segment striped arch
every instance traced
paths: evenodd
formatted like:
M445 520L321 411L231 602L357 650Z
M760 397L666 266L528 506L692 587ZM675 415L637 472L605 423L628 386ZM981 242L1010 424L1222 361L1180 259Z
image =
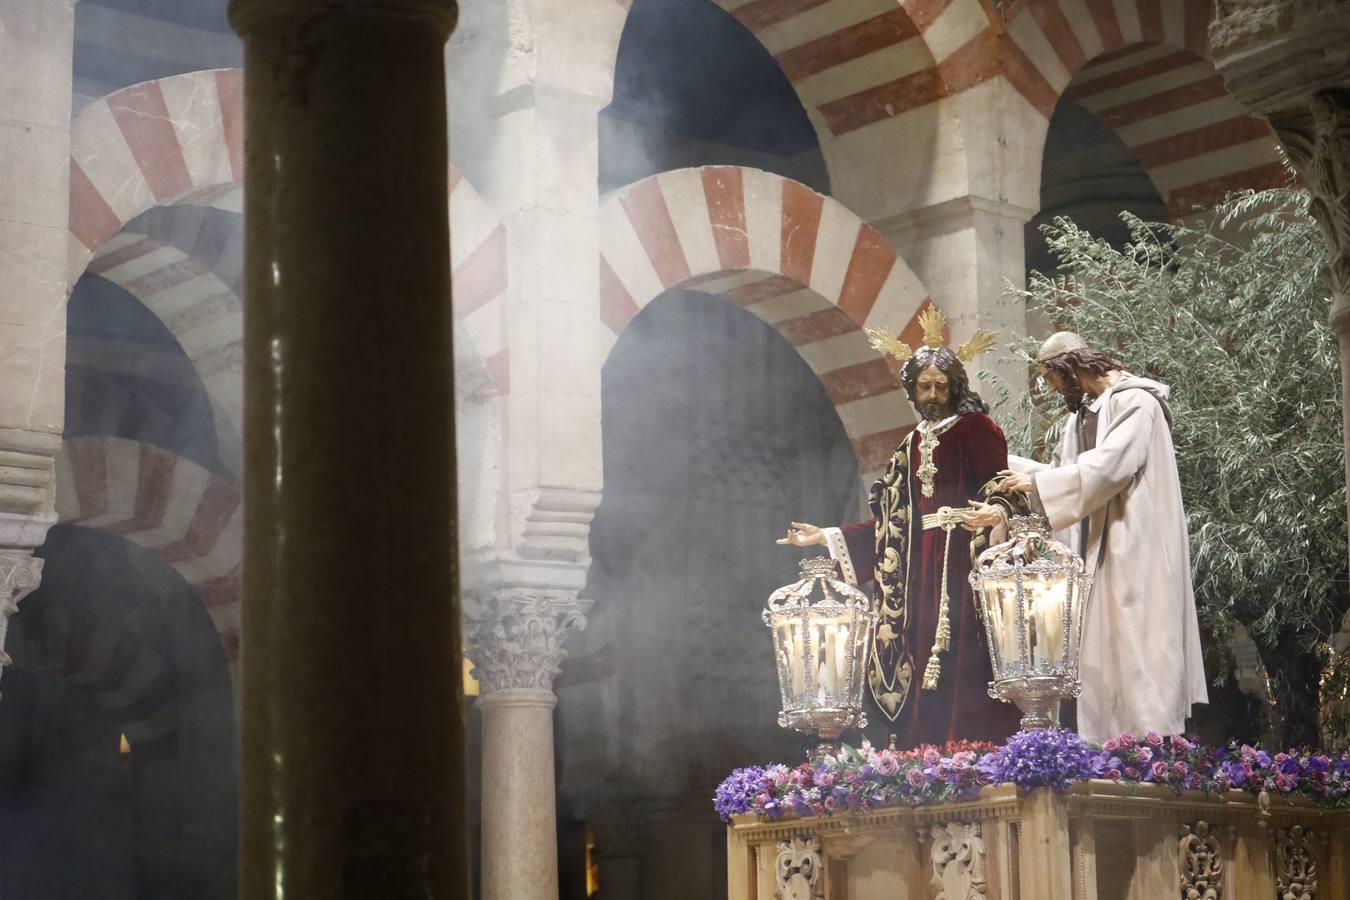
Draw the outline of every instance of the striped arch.
M875 476L914 421L896 372L870 348L861 328L880 325L907 331L906 337L916 341L917 315L931 301L919 280L881 234L839 203L787 178L751 169L726 165L666 172L628 186L607 198L600 209L601 320L618 335L645 305L668 289L685 288L719 295L750 310L790 341L824 384L851 441L863 476Z
M1210 60L1207 35L1211 4L1181 0L1028 0L1014 15L1007 32L1058 95L1078 102L1115 130L1148 173L1173 218L1187 215L1197 206L1213 205L1231 190L1275 186L1286 181L1273 132L1265 121L1251 116L1228 92Z
M154 206L188 203L207 204L237 189L243 180L242 70L224 69L177 75L125 88L87 106L72 124L70 219L68 283L72 287L98 253L100 275L117 270L123 278L134 280L185 327L191 318L194 336L212 356L204 366L231 365L235 371L210 377L238 382L238 340L242 337L237 302L218 289L224 287L170 248L131 235L118 237L127 223ZM473 344L504 393L507 367L503 322L508 267L504 226L478 192L452 166L449 173L452 272L455 310ZM221 409L237 410L241 402L237 397L221 401Z
M147 549L179 573L201 598L218 632L236 692L240 643L240 569L243 527L242 496L237 486L162 448L121 438L83 437L66 440L56 462L58 521L112 532Z
M42 603L25 612L22 628L11 631L11 649L26 671L55 673L114 717L122 731L143 758L168 754L176 745L179 683L173 668L148 641L139 615L72 615L71 609Z
M200 379L210 400L223 462L228 470L238 474L238 450L242 419L242 302L233 289L185 252L144 235L123 230L101 245L86 269L123 288L155 315L175 337Z
M187 73L127 87L90 104L75 117L71 129L69 283L72 287L95 251L121 230L127 222L154 206L184 203L208 204L235 189L243 177L242 71L236 68Z

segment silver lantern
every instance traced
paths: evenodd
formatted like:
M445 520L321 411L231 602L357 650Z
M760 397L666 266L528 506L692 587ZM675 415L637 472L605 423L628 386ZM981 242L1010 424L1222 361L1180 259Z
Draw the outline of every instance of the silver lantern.
M778 725L817 736L823 741L834 742L846 728L867 726L862 706L866 666L878 613L868 595L837 578L834 560L822 557L803 560L800 564L801 580L774 591L761 617L772 633L782 701Z
M970 577L988 640L994 678L988 690L992 698L1016 702L1024 714L1020 727L1025 729L1054 727L1057 722L1059 700L1078 696L1081 687L1079 678L1081 637L1091 581L1081 557L1051 537L1047 521L1041 515L1011 518L1011 539L981 552Z

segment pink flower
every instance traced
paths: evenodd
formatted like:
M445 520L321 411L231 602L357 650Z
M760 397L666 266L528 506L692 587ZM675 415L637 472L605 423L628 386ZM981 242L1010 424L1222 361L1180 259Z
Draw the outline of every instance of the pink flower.
M906 774L906 780L910 787L916 789L920 787L926 782L922 771L917 768L910 768Z
M1148 745L1157 748L1161 748L1163 741L1162 737L1154 731L1148 731L1144 737L1144 742Z
M834 773L826 770L819 773L815 780L818 785L824 788L830 788L836 783L836 777Z
M1105 777L1111 781L1118 782L1121 780L1121 770L1112 767L1105 772Z
M1240 750L1241 759L1245 762L1254 763L1257 761L1257 752L1249 745L1243 744Z
M1134 767L1126 767L1123 771L1123 775L1125 779L1133 781L1139 779L1139 770Z
M1169 739L1172 751L1175 753L1184 753L1195 749L1195 745L1184 737L1179 735L1174 735Z
M1120 750L1120 741L1114 738L1106 741L1103 745L1103 750L1109 753L1114 754Z
M1129 732L1124 732L1118 739L1119 744L1122 749L1132 749L1136 744L1136 738Z
M1189 767L1185 762L1179 761L1175 761L1171 767L1172 774L1178 778L1185 778L1189 772Z
M923 752L923 760L925 765L932 766L937 764L941 758L941 754L937 749L930 747Z
M1162 761L1157 761L1152 764L1151 769L1151 773L1155 781L1165 781L1169 772L1168 764Z
M895 754L889 751L884 751L878 755L875 767L877 772L881 775L887 777L895 776L900 771L900 764Z
M1147 746L1138 747L1137 754L1137 758L1140 763L1150 763L1153 759L1153 750Z
M1287 793L1293 791L1297 783L1297 776L1286 774L1280 774L1275 777L1275 786L1281 791Z

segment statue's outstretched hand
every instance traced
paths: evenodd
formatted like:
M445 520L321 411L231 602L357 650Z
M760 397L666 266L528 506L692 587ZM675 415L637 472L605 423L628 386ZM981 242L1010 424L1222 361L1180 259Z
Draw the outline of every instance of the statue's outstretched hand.
M1024 473L1016 473L1006 470L999 473L1003 477L997 488L1004 493L1031 493L1033 486L1032 476Z
M784 538L777 539L776 544L790 545L801 547L816 545L822 545L826 543L825 535L822 529L812 524L792 522Z
M961 513L962 527L973 533L977 533L987 528L996 527L1004 523L1004 515L1000 507L974 500L969 500L970 510Z

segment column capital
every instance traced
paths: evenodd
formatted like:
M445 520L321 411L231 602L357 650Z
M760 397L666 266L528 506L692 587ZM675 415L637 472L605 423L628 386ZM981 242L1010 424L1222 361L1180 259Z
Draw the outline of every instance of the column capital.
M30 548L0 548L0 669L10 664L11 659L4 651L8 620L17 610L20 601L38 587L40 583L44 560L34 557Z
M420 20L440 26L447 37L455 26L458 15L458 0L344 0L339 5L327 0L229 0L228 9L229 20L235 31L243 37L264 20L304 18L323 14L359 15Z
M1296 102L1321 89L1347 84L1347 68L1350 63L1350 0L1301 0L1297 4L1284 0L1218 0L1209 32L1213 58L1229 92L1256 113L1269 113Z
M591 600L579 598L577 591L534 587L507 587L494 589L478 596L465 596L464 613L467 654L474 664L474 673L484 697L496 692L522 690L551 692L553 682L566 655L563 644L569 631L584 629Z
M1332 296L1331 325L1340 335L1350 331L1350 89L1327 89L1316 92L1295 105L1270 114L1269 119L1302 183L1311 196L1310 211L1321 227L1328 251L1328 275Z

